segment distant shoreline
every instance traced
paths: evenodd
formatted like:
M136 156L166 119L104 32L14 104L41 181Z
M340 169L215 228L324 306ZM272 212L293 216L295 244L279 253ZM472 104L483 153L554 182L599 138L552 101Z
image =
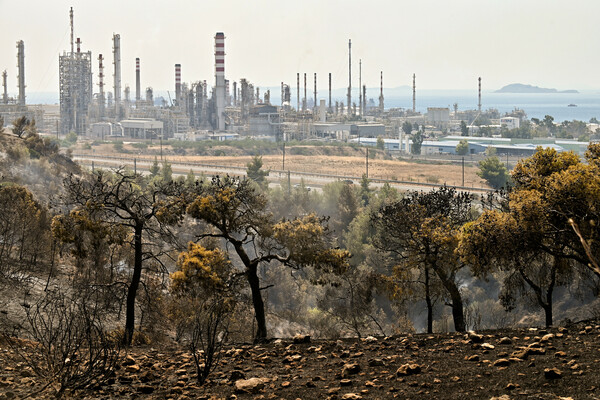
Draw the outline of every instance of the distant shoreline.
M498 90L494 91L494 93L507 93L511 94L528 93L540 94L547 93L560 93L575 94L580 93L576 90L566 90L560 91L556 89L552 88L543 88L536 86L516 83L507 85Z

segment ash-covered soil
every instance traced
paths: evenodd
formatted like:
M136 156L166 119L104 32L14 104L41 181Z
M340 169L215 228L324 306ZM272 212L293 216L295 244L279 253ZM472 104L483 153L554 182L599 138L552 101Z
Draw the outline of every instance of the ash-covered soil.
M354 340L276 340L262 345L242 344L227 346L218 369L202 387L196 383L192 356L184 349L173 347L135 347L130 350L111 380L107 384L91 389L65 393L65 398L106 399L330 399L559 399L600 399L600 324L586 323L560 328L487 331L476 334L423 334ZM28 367L17 358L13 349L0 343L0 399L26 398L42 385ZM53 391L49 388L35 396L39 398L51 397Z

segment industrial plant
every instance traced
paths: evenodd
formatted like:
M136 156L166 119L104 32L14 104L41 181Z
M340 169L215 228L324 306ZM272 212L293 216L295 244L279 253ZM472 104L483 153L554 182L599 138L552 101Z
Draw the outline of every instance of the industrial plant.
M416 74L412 74L412 106L404 108L385 108L383 70L378 73L379 86L378 101L368 97L367 88L363 80L363 59L358 60L358 99L353 98L352 41L348 39L348 84L345 99L332 99L332 73L327 73L328 93L318 93L318 73L296 72L295 105L292 100L293 82L281 82L278 105L272 101L271 88L263 91L247 78L229 79L226 74L226 34L218 31L214 36L214 78L199 77L187 82L182 82L182 64L174 63L174 91L168 91L166 96L156 96L152 85L142 86L142 79L150 83L152 78L142 75L144 60L121 52L121 35L115 32L112 37L112 55L95 54L83 48L83 41L74 33L74 15L72 7L69 12L70 24L70 49L61 53L58 58L59 94L59 107L26 105L25 46L23 41L17 41L17 65L18 97L8 97L7 70L3 70L3 95L0 104L0 115L7 124L22 116L35 121L40 132L61 137L73 132L78 136L104 140L126 139L139 140L225 140L248 137L279 141L315 139L323 140L356 141L364 145L375 145L374 138L385 137L389 151L410 152L412 134L401 127L408 122L416 129L420 126L444 136L459 132L462 121L468 121L468 133L504 128L518 129L524 114L518 111L502 116L482 110L481 77L477 80L478 95L477 110L458 111L458 107L429 107L426 114L418 112L416 106L417 93ZM129 86L123 87L121 62L124 57L135 59L135 98ZM442 147L425 141L422 146L425 152L451 152L452 143ZM481 115L488 125L473 124ZM313 81L312 94L308 85L311 77Z

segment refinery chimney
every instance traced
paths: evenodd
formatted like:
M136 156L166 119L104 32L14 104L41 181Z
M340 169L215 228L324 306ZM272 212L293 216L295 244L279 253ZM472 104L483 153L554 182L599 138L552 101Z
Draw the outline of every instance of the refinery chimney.
M316 112L318 107L317 104L317 73L314 73L314 97L313 108L315 114Z
M225 63L224 65L225 53L224 45L225 35L221 31L215 34L215 67L216 89L216 103L217 129L221 131L225 130L225 118L224 114L225 110Z
M26 102L25 101L25 80L24 47L24 43L22 40L17 42L17 46L18 52L17 56L18 76L18 104L24 106Z
M416 76L417 75L413 74L413 102L412 109L413 113L416 112Z
M175 105L178 105L177 106L181 104L181 93L182 95L181 86L181 64L175 64Z
M304 92L303 105L302 107L303 111L306 111L307 107L307 75L308 74L304 73Z
M329 74L329 103L328 112L331 113L333 112L332 105L331 95L332 87L332 77L330 72Z
M383 85L383 73L381 70L380 75L380 87L379 106L380 112L383 113L384 109L384 104Z
M361 90L362 84L362 61L363 60L359 59L359 114L362 118L364 110L363 112L362 92Z
M478 80L478 111L481 112L481 77L479 77Z
M99 64L99 94L98 98L99 110L99 115L101 118L104 117L105 105L104 82L104 74L103 59L103 55L99 54L98 58Z
M136 57L136 102L139 102L141 99L141 91L140 72L140 59Z
M8 104L7 82L7 72L5 69L2 74L3 84L3 104Z
M300 74L298 71L297 76L297 112L301 111L300 110Z
M113 34L113 50L114 78L114 95L115 111L115 115L118 119L119 114L119 110L121 101L121 66L120 43L120 34Z
M348 43L349 49L349 83L347 97L347 107L348 113L350 116L351 112L351 87L352 89L351 78L351 41L349 38L349 45Z

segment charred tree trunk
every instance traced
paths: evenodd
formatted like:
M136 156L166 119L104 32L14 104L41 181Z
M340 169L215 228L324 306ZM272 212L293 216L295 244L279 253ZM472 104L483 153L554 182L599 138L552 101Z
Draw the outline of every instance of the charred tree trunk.
M434 269L448 293L450 295L453 319L456 332L465 332L466 328L465 326L463 304L462 297L456 284L454 274L448 275L443 269L434 267Z
M142 240L143 224L138 222L135 226L134 231L134 270L128 290L126 304L126 315L125 330L123 338L123 344L126 346L130 346L132 342L135 324L135 301L137 292L141 278L142 266Z
M262 342L266 340L267 336L266 320L265 315L264 304L260 288L260 282L257 273L257 266L251 266L246 273L251 290L253 305L255 313L255 317L257 324L257 331L255 337L255 342Z
M427 333L433 333L433 305L431 297L430 288L430 275L429 268L425 268L425 297L427 308Z

